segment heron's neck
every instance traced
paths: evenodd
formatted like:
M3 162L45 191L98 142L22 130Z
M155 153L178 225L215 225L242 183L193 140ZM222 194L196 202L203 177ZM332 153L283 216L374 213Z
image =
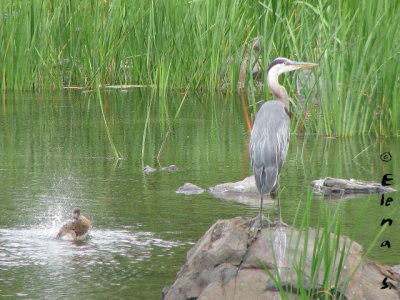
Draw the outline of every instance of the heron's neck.
M284 87L281 85L279 83L277 74L272 74L268 73L267 79L267 83L272 94L288 108L289 108L289 98L287 93Z

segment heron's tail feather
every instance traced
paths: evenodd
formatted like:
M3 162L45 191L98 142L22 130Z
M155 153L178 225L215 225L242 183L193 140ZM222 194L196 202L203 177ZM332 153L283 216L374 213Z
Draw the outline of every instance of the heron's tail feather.
M263 194L270 194L277 189L278 185L278 169L274 167L255 167L253 170L255 177L256 184L259 191Z

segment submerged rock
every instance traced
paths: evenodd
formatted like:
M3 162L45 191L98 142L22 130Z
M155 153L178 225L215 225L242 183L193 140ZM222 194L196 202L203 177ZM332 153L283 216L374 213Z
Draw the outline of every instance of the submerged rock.
M159 170L164 171L169 171L174 172L172 171L176 171L179 169L174 165L169 165L171 166L163 167ZM157 171L157 169L150 167L152 166L147 165L141 170L146 173L151 173Z
M384 193L397 191L389 187L383 186L379 183L373 182L369 182L358 180L352 179L348 179L350 180L327 177L326 178L312 181L310 186L313 188L313 192L317 194L330 195L358 194L361 193Z
M163 167L160 169L163 171L176 171L179 169L174 165L169 165L171 166Z
M250 230L255 219L237 217L229 220L220 220L210 227L204 235L187 254L186 262L181 268L173 285L163 289L163 300L182 300L195 299L199 300L224 299L274 299L279 296L279 291L266 269L275 276L279 275L280 282L288 295L289 299L299 299L295 292L302 288L313 293L321 292L324 279L324 263L314 272L313 250L319 248L320 231L312 228L308 231L307 240L303 231L288 227L269 227L256 231ZM332 289L328 292L344 299L399 299L397 289L399 282L390 277L387 282L393 285L391 289L381 289L382 281L386 276L389 267L377 264L362 258L361 246L345 237L337 239L335 235L331 234L331 242L338 241L339 249L347 248L344 257L333 262L332 271ZM359 264L359 267L351 277L348 287L347 280ZM299 287L298 276L301 276L302 283ZM311 278L315 280L313 284L309 282ZM297 269L303 264L301 272ZM298 253L306 249L306 253ZM343 286L347 286L344 291ZM337 266L342 263L341 267Z
M237 182L230 182L217 185L208 189L208 192L212 194L216 197L228 201L234 201L240 203L257 207L260 205L260 196L256 186L254 176L249 176L242 180ZM264 197L264 204L273 203L273 199L266 195Z
M147 165L141 170L145 173L151 173L156 171L156 169L151 167L152 166Z
M192 194L200 194L204 192L204 189L201 188L191 183L185 183L183 186L179 187L176 191L176 193L187 194L187 195Z
M254 194L258 196L259 198L259 194L255 183L255 179L254 176L249 176L242 180L237 182L231 182L219 184L213 187L211 187L207 190L212 194Z

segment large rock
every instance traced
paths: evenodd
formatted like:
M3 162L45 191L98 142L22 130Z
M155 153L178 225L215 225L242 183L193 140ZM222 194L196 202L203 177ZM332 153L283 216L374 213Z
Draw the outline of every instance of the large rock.
M364 193L383 193L392 192L396 190L386 186L382 186L381 183L361 181L362 180L348 179L350 180L335 178L327 177L322 179L312 181L311 186L315 194L332 195L357 194Z
M182 186L177 189L176 192L177 193L185 194L187 195L196 194L200 194L204 192L204 191L205 190L198 186L188 182L189 183L186 183Z
M231 182L219 184L215 186L208 189L208 192L212 194L216 197L225 200L229 201L233 201L244 204L256 207L259 207L260 203L260 195L257 189L254 176L252 175L240 181L236 182ZM273 199L268 195L264 195L264 204L273 204Z
M219 184L213 187L209 187L209 192L213 194L245 194L243 193L250 194L256 194L259 198L259 193L256 186L254 176L252 175L240 181L236 182L231 182Z
M313 251L321 246L321 231L311 228L308 233L307 240L303 231L288 227L270 227L257 231L251 229L255 219L238 217L228 220L219 220L212 226L188 253L186 261L177 275L176 280L172 286L163 290L163 300L202 300L225 299L235 300L248 299L280 299L278 289L266 270L266 267L275 277L279 274L280 282L288 294L288 299L300 299L295 293L298 289L303 288L315 295L322 292L322 286L325 274L324 270L325 262L313 260ZM330 242L338 241L339 249L347 248L346 254L343 258L341 269L337 267L341 260L340 253L332 268L328 270L331 279L330 283L333 289L325 292L333 293L336 288L336 296L343 295L345 299L399 299L399 295L396 289L400 284L390 276L389 267L376 264L370 261L362 259L361 246L345 237L337 238L331 233ZM388 283L394 284L391 289L381 289L382 280L389 275ZM299 286L298 273L303 280L302 286ZM343 288L350 276L347 289ZM311 271L316 267L316 272ZM338 282L335 281L338 274Z
M339 198L344 199L356 197L364 193L384 193L397 191L389 187L383 186L379 183L352 179L349 180L336 178L327 177L322 179L312 181L311 186L315 194L328 195L334 199ZM223 183L209 188L208 192L221 199L229 201L232 201L257 207L260 205L260 196L256 186L254 176L252 175L240 181ZM264 195L264 204L270 204L274 203L274 199L268 195Z

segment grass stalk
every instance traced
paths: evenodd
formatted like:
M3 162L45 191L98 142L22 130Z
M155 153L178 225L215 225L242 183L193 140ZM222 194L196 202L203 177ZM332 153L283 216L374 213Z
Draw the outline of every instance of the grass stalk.
M265 266L263 267L276 286L282 299L288 299L293 292L302 299L344 299L346 289L359 268L384 231L386 226L382 227L373 240L354 269L345 271L344 266L351 246L353 242L349 239L341 239L342 231L341 216L339 212L341 208L339 203L335 208L327 206L320 207L320 218L316 224L311 225L312 195L310 192L305 203L299 204L298 211L303 206L304 212L299 224L299 234L295 243L291 268L294 272L289 273L294 277L289 281L293 283L289 286L281 280L279 272L272 271ZM313 236L313 249L308 249L311 230L314 226L315 230L315 236ZM289 240L293 239L293 228L289 238ZM274 249L273 244L271 246L272 252ZM309 268L309 272L305 270Z
M172 2L155 0L149 2L124 0L84 2L76 0L44 1L2 0L0 4L0 54L0 90L32 90L55 89L67 86L83 86L93 88L96 79L103 85L138 85L155 86L161 94L166 94L169 89L223 90L235 94L239 75L240 65L249 42L257 36L263 37L260 54L265 69L269 61L278 56L319 63L318 70L314 70L317 79L315 100L317 107L312 106L312 98L307 106L298 108L295 117L302 121L307 110L308 117L303 127L293 122L292 131L304 129L308 132L315 132L325 135L351 136L359 134L400 135L400 123L398 98L400 85L400 64L396 63L399 59L400 29L397 25L400 14L397 1L326 1L320 0L256 2L248 0L209 0ZM295 83L296 75L287 75L283 79L283 84L290 88L290 95L296 95ZM253 83L248 71L247 81L250 87ZM264 89L265 100L270 97L268 89ZM253 103L259 101L255 94Z
M104 125L109 143L113 154L113 158L116 160L118 160L122 159L122 157L118 151L113 141L112 135L111 135L109 127L107 121L104 111L103 103L100 89L98 88L96 88L96 94L101 111Z

